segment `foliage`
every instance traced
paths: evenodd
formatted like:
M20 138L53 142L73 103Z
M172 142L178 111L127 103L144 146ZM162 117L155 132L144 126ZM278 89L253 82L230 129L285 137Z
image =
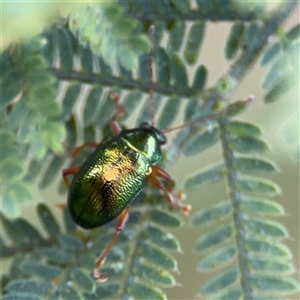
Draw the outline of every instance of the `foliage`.
M1 220L4 230L1 237L2 258L13 257L10 270L2 276L3 299L80 299L127 298L166 299L164 288L177 285L173 272L179 270L172 252L181 252L180 242L169 230L183 225L177 213L170 210L159 192L147 187L130 207L130 219L103 267L110 280L103 284L96 283L92 276L95 258L108 242L115 229L115 221L96 230L84 231L78 230L65 209L62 226L50 207L40 203L36 209L42 226L36 227L20 216L23 202L33 200L34 188L44 189L54 183L64 166L81 164L87 152L72 160L66 158L70 150L84 141L97 141L111 133L107 125L115 112L115 104L111 99L112 92L118 92L124 107L124 115L119 119L123 126L139 107L138 124L151 118L147 100L140 109L139 104L148 93L149 79L148 53L151 45L147 33L151 24L155 24L154 47L154 108L158 128L170 128L182 108L185 122L199 121L179 130L164 155L164 165L175 163L180 154L195 156L219 143L223 159L190 175L185 183L186 190L198 189L205 185L225 180L228 188L227 200L192 214L192 225L204 230L195 243L195 250L203 255L198 265L198 270L215 273L200 289L201 296L212 299L273 299L272 295L283 297L295 293L299 286L292 276L294 269L291 252L282 241L289 236L285 227L272 218L284 214L283 207L270 198L281 193L281 188L267 176L278 171L277 164L262 157L269 147L261 135L261 127L236 117L246 110L250 101L229 101L232 92L253 63L259 60L268 70L262 84L265 91L265 103L275 102L299 82L299 24L287 31L280 25L295 7L295 1L284 2L270 11L261 1L246 7L232 1L195 1L194 6L188 1L170 1L127 1L82 5L73 9L68 18L57 20L32 39L13 43L3 50L1 57L1 139L2 207ZM198 64L207 24L211 21L223 21L232 23L224 51L226 59L232 61L228 71L211 87L206 86L210 68ZM63 194L67 191L61 179L58 190ZM188 75L191 68L195 68L195 75L190 79ZM275 38L268 44L269 37L275 34Z

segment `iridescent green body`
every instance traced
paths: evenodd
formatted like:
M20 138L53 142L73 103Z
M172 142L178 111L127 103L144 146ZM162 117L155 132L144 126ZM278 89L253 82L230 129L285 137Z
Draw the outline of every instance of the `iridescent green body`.
M98 227L116 218L123 210L141 191L152 171L151 166L157 164L161 159L161 153L160 146L166 142L165 136L153 126L144 123L138 128L127 130L122 130L117 137L106 137L87 159L73 179L69 190L68 201L68 206L73 220L79 225L84 228L91 228Z

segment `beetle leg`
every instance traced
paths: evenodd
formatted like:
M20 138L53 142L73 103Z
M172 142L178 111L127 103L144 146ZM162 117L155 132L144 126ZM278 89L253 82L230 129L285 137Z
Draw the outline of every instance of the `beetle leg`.
M75 158L80 152L84 150L84 148L88 146L96 148L99 144L95 142L86 142L80 146L76 147L70 154L69 156L72 158Z
M120 102L120 98L118 94L119 93L112 93L110 96L111 99L115 102L116 106L116 111L112 117L111 121L110 122L110 126L112 130L115 135L118 135L122 129L117 120L118 117L124 114L124 108L122 104Z
M159 177L165 179L168 183L167 191L171 192L173 187L172 186L172 179L170 175L164 170L161 167L157 166L152 166L152 176L157 177ZM181 200L186 198L185 192L182 189L181 192L180 190L176 196L176 198L177 198Z
M163 191L164 194L166 199L172 207L173 207L182 211L186 214L190 214L189 213L191 209L191 205L181 205L177 202L175 201L174 196L170 191L169 189L165 187L163 183L159 181L156 177L161 177L169 181L171 180L170 176L164 171L160 168L156 166L153 171L154 171L150 176L148 180L148 182ZM167 174L169 178L163 177L163 174ZM179 196L181 196L181 193L179 193Z
M62 210L66 208L67 207L67 203L58 203L53 205L55 206L55 207Z
M74 166L63 170L63 178L65 183L68 189L70 186L70 181L67 176L70 175L75 175L79 170L81 166Z
M152 166L152 176L157 177L159 177L165 179L168 183L168 188L167 186L168 191L171 191L172 189L172 180L170 175L164 170L158 166Z
M116 228L116 230L112 238L106 247L100 255L96 260L95 262L94 277L96 281L101 282L105 282L107 279L104 274L100 272L99 267L104 263L106 258L117 238L120 233L124 228L127 222L129 215L129 210L127 206L121 213L118 217L118 222Z
M81 166L74 166L63 170L63 177L65 184L67 187L68 189L70 186L70 181L67 176L69 175L73 175L74 176L79 170ZM66 208L67 207L67 203L58 203L54 205L57 208L62 210Z

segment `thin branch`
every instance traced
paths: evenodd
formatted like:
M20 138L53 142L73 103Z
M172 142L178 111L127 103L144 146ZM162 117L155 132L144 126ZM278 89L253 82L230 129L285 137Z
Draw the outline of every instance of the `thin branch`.
M234 11L227 11L223 13L215 10L208 12L195 11L191 10L190 12L184 13L180 13L173 10L173 11L162 13L151 12L143 13L133 11L129 11L128 15L134 18L144 21L155 21L159 20L164 21L200 21L198 20L207 21L226 21L230 22L235 21L253 21L258 19L256 12L241 13Z
M108 77L104 77L99 74L91 73L93 74L85 74L78 72L74 71L68 72L64 72L58 69L50 68L47 71L61 80L70 81L77 81L81 83L95 84L99 84L105 86L114 86L125 89L137 89L147 93L149 92L149 84L148 82L144 84L138 81L133 79L129 80L125 80L119 77L114 76ZM163 87L158 84L153 83L153 91L154 91L163 95L171 95L175 94L182 97L190 97L194 95L194 92L188 88L184 90L182 89L178 89L174 86L170 85L167 87Z
M253 298L252 291L250 284L250 274L248 268L248 253L245 246L246 240L246 235L244 230L243 221L243 216L242 212L240 208L241 200L241 195L237 188L237 173L234 167L234 155L230 148L228 141L228 136L226 130L226 118L220 118L218 122L220 130L220 135L223 153L223 157L227 171L227 180L229 191L230 198L232 202L233 212L233 217L236 235L236 241L238 252L238 259L239 267L241 274L240 278L241 282L241 286L243 290L244 294L244 299L249 300Z
M276 10L271 16L269 20L264 24L259 33L257 38L255 39L256 43L251 43L248 48L246 48L238 59L234 62L230 68L229 75L236 80L240 80L248 69L250 65L256 61L268 40L270 36L274 33L279 25L286 20L286 19L295 7L298 1L296 0L289 0L281 3Z

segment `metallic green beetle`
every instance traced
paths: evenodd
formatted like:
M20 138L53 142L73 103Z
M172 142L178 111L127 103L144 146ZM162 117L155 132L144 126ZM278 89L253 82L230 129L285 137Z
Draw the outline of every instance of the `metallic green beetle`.
M167 201L174 207L181 210L187 214L191 208L189 205L180 205L174 200L174 196L170 190L170 183L167 187L157 178L161 178L171 183L171 176L157 165L162 160L161 146L166 143L166 137L162 132L153 126L143 122L138 129L122 130L114 118L119 114L117 113L110 123L113 131L118 136L112 137L107 137L98 145L95 143L86 143L73 151L73 156L77 155L84 147L89 146L97 147L94 151L85 161L82 166L76 166L63 170L63 177L66 184L69 189L67 206L75 223L84 228L88 229L98 227L118 217L118 221L115 234L95 263L94 276L97 281L104 282L107 278L99 270L100 265L101 266L119 234L123 229L128 218L128 205L142 190L145 184L149 182L163 191ZM71 184L68 178L69 175L74 175Z
M98 227L116 218L124 209L141 191L152 171L152 166L157 164L161 159L161 154L160 145L164 144L166 140L163 134L150 125L142 124L140 128L128 130L122 130L118 136L114 137L106 137L84 163L73 179L69 190L68 201L68 206L73 220L79 225L84 228L93 228Z

